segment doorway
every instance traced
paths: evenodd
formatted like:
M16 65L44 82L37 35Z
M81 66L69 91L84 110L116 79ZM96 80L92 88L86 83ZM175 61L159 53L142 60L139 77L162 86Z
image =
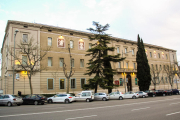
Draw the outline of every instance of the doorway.
M126 77L128 79L127 88L128 91L132 91L132 86L131 75L128 74Z

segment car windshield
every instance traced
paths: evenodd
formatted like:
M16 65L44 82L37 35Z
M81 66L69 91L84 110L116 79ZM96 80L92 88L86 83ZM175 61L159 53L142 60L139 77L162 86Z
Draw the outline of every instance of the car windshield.
M41 97L45 97L46 96L40 95L37 96Z
M12 95L13 98L18 97L17 95Z

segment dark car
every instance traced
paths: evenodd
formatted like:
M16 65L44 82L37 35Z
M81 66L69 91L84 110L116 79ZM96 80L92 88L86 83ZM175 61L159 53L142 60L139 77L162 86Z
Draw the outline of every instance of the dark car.
M173 94L172 90L165 90L166 95L172 95Z
M163 90L155 90L156 94L156 96L166 96L166 92Z
M179 90L177 89L171 89L174 95L178 95L179 94Z
M149 95L147 96L155 97L156 96L156 92L153 90L146 90L145 92Z
M28 95L23 98L23 104L32 104L36 105L40 104L43 105L45 103L46 97L42 95L34 94L32 95Z

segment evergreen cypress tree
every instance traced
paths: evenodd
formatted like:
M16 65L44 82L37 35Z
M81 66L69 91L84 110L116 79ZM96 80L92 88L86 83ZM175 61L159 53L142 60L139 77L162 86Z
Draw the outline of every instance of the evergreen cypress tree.
M137 77L139 81L138 82L139 87L140 91L144 91L149 89L149 87L151 80L150 69L147 58L144 47L143 41L141 38L141 41L138 33L137 43L138 49L136 56L137 68Z
M115 72L112 68L110 62L118 62L122 60L123 60L123 58L119 59L120 54L116 55L108 55L109 50L110 51L114 51L115 48L113 47L108 47L108 44L110 44L111 37L107 34L104 32L109 29L109 25L107 24L104 26L101 25L97 22L93 22L93 25L95 25L96 29L91 28L87 29L92 32L95 35L89 36L90 41L98 40L98 42L94 44L92 44L92 48L86 51L89 53L85 55L87 56L91 56L91 58L88 63L89 67L87 67L88 71L84 74L90 76L95 73L95 77L93 79L89 79L89 83L84 85L83 89L95 89L95 94L97 91L97 87L98 85L104 89L108 89L108 92L111 92L113 87L114 87L113 80L113 74L115 74Z

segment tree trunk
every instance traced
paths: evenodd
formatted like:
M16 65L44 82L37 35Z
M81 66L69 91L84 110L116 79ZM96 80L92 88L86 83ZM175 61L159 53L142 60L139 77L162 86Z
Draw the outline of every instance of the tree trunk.
M31 80L31 76L30 74L29 79L30 90L31 96L33 93Z
M69 93L69 78L67 78L67 93Z

